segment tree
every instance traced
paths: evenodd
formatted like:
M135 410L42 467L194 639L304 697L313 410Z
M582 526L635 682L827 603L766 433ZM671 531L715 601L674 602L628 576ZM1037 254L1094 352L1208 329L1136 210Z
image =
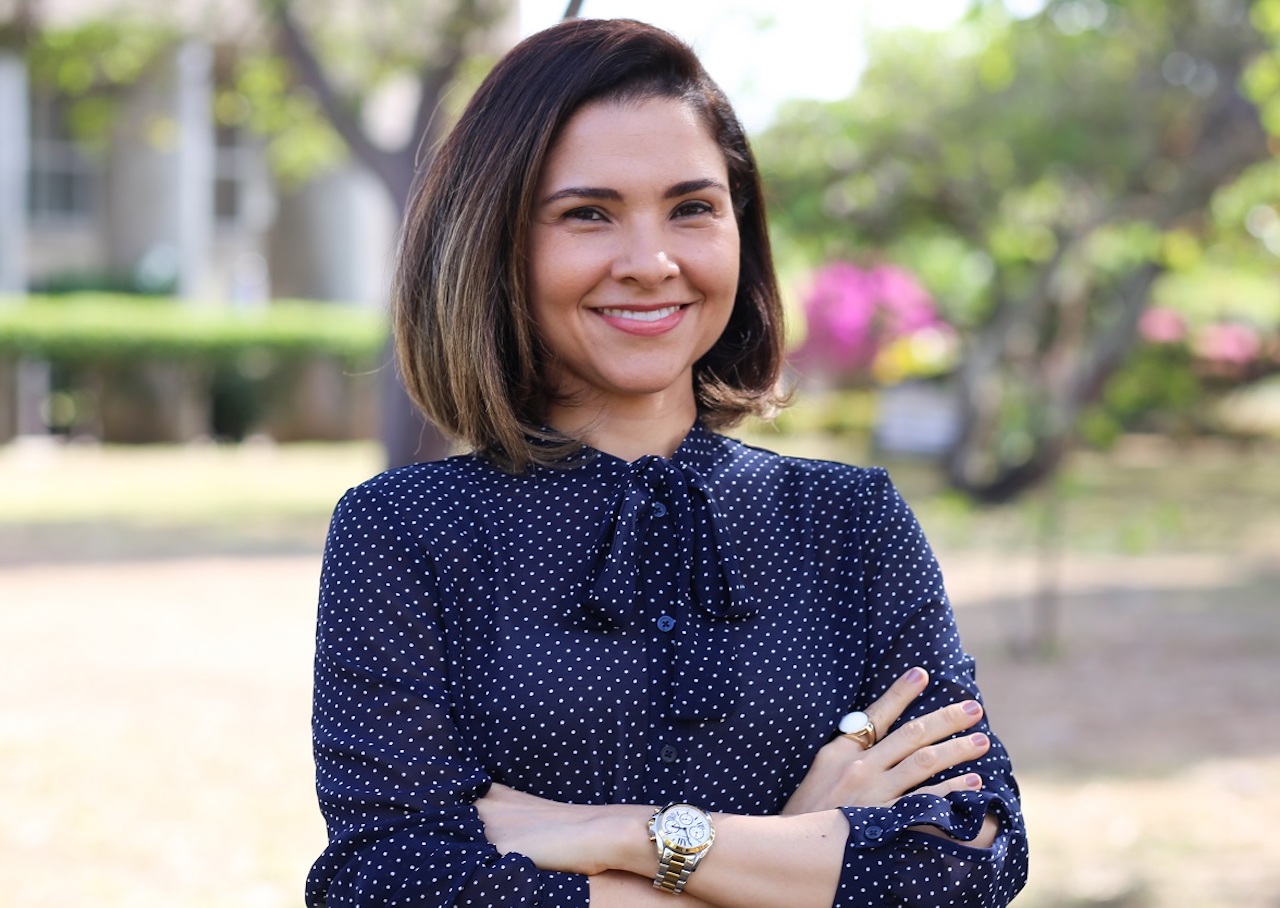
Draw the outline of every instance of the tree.
M242 21L235 37L232 84L221 88L215 110L224 125L246 127L264 136L277 176L287 181L308 179L347 153L379 179L398 213L403 214L416 178L450 123L453 102L464 98L501 49L492 35L512 11L513 0L386 0L374 5L339 3L332 0L259 0L260 21ZM111 93L102 87L130 83L142 75L158 55L188 31L199 33L225 28L214 4L171 5L165 0L122 0L111 13L59 30L51 43L37 26L36 0L0 0L0 49L13 43L26 49L39 78L76 100L73 109L79 136L90 144L105 133L113 114ZM391 466L441 456L448 450L444 437L412 408L393 370L383 370L383 439ZM400 137L388 144L371 125L371 113L388 93L411 96L413 111ZM564 18L577 16L583 0L569 0Z
M901 33L881 38L858 92L845 103L793 105L757 145L775 195L775 219L783 246L802 246L820 258L887 255L921 275L968 338L957 382L964 430L944 465L951 483L982 501L1006 501L1051 475L1069 449L1080 416L1126 358L1157 279L1177 263L1180 241L1204 233L1210 201L1249 168L1271 159L1257 107L1240 90L1246 68L1267 46L1250 20L1247 0L1200 0L1175 5L1153 0L1051 0L1038 15L1017 21L996 0L981 0L955 32L944 35Z
M377 176L402 216L420 166L425 165L448 124L443 107L448 91L455 86L468 59L482 54L487 36L508 10L508 0L451 0L434 4L401 0L382 3L375 8L298 0L261 0L277 30L280 52L290 62L295 79L291 90L310 93L325 118L358 162ZM445 439L410 403L397 376L391 368L384 370L382 388L382 438L390 467L443 456L449 448ZM387 148L371 137L365 112L378 90L396 81L411 86L416 98L411 127L397 146Z
M414 0L389 0L378 5L376 16L368 6L344 9L353 21L334 22L345 11L330 2L299 0L260 0L277 26L281 51L292 64L299 88L315 96L325 117L357 160L380 179L403 216L417 174L425 167L448 126L447 95L467 75L465 68L468 59L485 59L492 30L510 11L511 0L444 0L435 4ZM410 403L396 375L386 369L383 386L383 440L391 466L442 456L447 450L446 440ZM366 127L363 112L377 87L397 78L411 80L417 99L413 125L399 146L386 149L373 140ZM576 18L582 9L583 0L568 0L563 18ZM362 25L369 33L353 38L353 26ZM352 43L364 45L364 54L351 55ZM313 20L310 30L302 21L308 12Z

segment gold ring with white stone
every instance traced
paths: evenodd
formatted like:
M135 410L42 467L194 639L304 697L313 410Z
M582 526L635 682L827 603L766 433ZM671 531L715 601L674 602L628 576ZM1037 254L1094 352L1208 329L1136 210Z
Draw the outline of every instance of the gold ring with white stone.
M847 714L838 722L838 728L843 737L853 740L861 745L864 750L868 749L877 742L877 733L874 724L866 713L861 711L855 711Z

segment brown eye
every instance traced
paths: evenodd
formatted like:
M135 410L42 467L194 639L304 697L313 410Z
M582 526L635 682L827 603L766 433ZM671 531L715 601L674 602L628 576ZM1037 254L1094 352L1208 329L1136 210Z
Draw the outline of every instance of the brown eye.
M676 209L674 213L675 217L693 217L713 213L715 209L710 204L702 201L690 201L681 204Z
M593 208L576 208L565 213L563 217L568 220L586 221L590 222L606 220L604 214L597 209Z

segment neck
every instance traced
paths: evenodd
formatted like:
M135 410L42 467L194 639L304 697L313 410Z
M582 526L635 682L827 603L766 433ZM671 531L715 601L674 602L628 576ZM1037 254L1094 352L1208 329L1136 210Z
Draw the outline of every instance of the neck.
M568 436L578 439L600 451L630 462L649 455L670 458L681 444L697 417L696 404L691 394L678 395L648 395L622 403L612 400L606 405L591 402L574 406L553 407L548 416L548 424Z

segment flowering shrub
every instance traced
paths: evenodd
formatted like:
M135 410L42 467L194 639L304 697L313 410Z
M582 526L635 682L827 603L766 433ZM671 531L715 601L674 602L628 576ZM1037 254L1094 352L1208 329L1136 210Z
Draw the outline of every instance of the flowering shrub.
M930 296L911 274L890 264L864 268L845 262L833 262L818 270L802 306L808 329L805 341L792 353L792 363L806 378L815 378L840 387L893 384L910 378L931 377L946 373L955 365L958 344L954 330L941 318Z
M1186 348L1191 356L1196 372L1204 377L1232 383L1246 382L1263 374L1275 371L1280 362L1280 334L1265 331L1247 320L1222 320L1196 326L1189 325L1181 313L1172 308L1158 305L1148 308L1142 315L1138 330L1142 340L1149 344Z
M1227 428L1214 409L1227 393L1280 371L1280 326L1266 329L1267 319L1223 310L1204 312L1159 302L1146 308L1138 324L1140 341L1123 366L1108 382L1100 401L1082 420L1081 428L1086 441L1105 448L1126 431L1136 428L1185 435L1223 431Z

